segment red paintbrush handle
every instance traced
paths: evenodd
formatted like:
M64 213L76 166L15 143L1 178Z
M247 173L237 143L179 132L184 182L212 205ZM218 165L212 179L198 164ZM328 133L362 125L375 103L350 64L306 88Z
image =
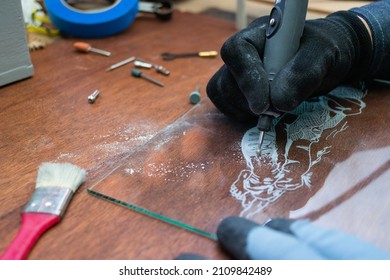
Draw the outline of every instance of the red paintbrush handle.
M22 213L22 219L20 228L16 236L0 257L0 259L5 260L18 260L25 259L34 245L42 234L48 229L60 221L60 216L51 214L41 213Z

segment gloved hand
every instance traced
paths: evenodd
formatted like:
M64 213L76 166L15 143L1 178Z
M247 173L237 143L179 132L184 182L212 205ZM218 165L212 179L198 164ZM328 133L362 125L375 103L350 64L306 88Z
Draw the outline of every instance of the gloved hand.
M243 30L230 37L223 45L221 49L221 56L225 63L214 75L210 80L207 86L207 94L218 109L227 115L242 121L257 121L258 115L265 112L270 106L281 112L287 112L292 110L305 100L311 97L325 94L342 83L354 79L364 79L370 77L370 66L373 50L372 41L368 30L361 19L352 11L335 12L324 19L307 20L305 26L299 50L289 63L275 76L271 84L263 67L262 59L264 51L266 29L268 22L268 17L260 17Z
M336 260L345 260L390 259L390 254L374 246L351 235L335 230L324 229L317 226L306 220L275 219L270 221L264 226L240 217L230 217L223 220L219 226L217 232L218 241L222 248L235 259L287 260L291 259L302 260L327 259Z

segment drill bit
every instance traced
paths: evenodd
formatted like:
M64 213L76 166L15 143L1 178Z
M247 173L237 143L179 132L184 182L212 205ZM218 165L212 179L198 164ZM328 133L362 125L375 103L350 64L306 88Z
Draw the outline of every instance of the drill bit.
M136 69L132 69L132 73L131 71L132 76L136 77L140 77L143 78L148 81L155 84L156 85L161 86L159 87L164 87L164 84L144 74L140 71Z
M100 91L99 90L95 90L92 94L88 96L88 102L91 104L93 104L100 93Z
M264 136L265 132L260 130L259 133L258 148L257 146L256 153L257 157L260 157L261 153L261 148L264 138Z
M79 51L88 53L89 52L93 52L106 56L110 56L111 54L110 52L102 50L95 48L93 48L90 44L83 42L75 42L73 45L75 49L79 50Z
M128 58L113 65L112 65L108 68L105 70L108 72L127 64L135 60L135 57L130 57Z
M199 103L201 98L200 93L200 88L198 83L196 86L196 87L195 91L192 91L189 96L189 99L191 104L195 104Z
M136 67L140 67L149 69L154 68L158 74L159 73L160 73L166 76L168 76L170 75L170 71L166 69L166 68L161 65L157 65L149 62L147 62L139 58L137 58L137 59L134 63L134 64Z
M261 114L258 120L257 127L259 131L259 137L258 146L256 150L256 155L259 157L261 154L261 146L262 146L265 134L265 132L270 130L271 128L272 123L273 119L273 116L264 114L262 116Z

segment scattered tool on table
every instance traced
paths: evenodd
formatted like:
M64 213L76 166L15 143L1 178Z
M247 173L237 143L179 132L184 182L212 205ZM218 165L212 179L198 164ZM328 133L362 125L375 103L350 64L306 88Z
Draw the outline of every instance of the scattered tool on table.
M92 94L88 96L88 102L91 104L93 104L100 93L100 91L99 90L95 90Z
M265 69L268 74L268 77L271 83L274 77L296 53L299 47L301 37L303 32L308 4L308 0L295 0L291 1L283 0L277 0L270 14L269 23L266 32L266 39L263 60ZM280 112L270 107L268 110L259 116L257 127L260 131L257 152L258 157L261 153L261 148L263 141L265 132L271 129L273 118L280 116Z
M89 44L84 42L75 42L73 45L76 50L87 53L89 52L93 52L106 56L110 56L111 54L110 52L103 50L98 49L93 47Z
M170 20L172 16L173 12L173 4L169 1L161 1L154 3L143 1L139 1L138 8L139 13L142 13L153 14L159 19L165 21Z
M85 181L86 171L70 163L42 163L39 168L37 177L36 188L30 200L23 210L21 226L16 236L10 245L6 249L0 257L0 259L6 260L17 259L25 259L34 245L42 234L60 221L73 195L81 184Z
M200 52L181 53L175 53L165 52L161 54L162 58L165 60L173 60L177 58L197 57L206 58L213 58L217 56L219 52L215 51L202 51Z
M106 69L106 71L110 71L125 65L129 63L134 61L135 59L135 57L130 57L126 59L110 66L110 67Z
M197 83L195 91L191 92L189 96L190 103L193 104L197 104L199 103L201 98L200 93L200 88L198 84Z
M161 86L159 87L164 87L164 84L156 80L151 77L144 74L140 71L136 69L132 69L131 74L133 75L131 76L143 78L148 81L155 84L156 85Z
M134 65L137 67L145 68L149 69L154 68L158 74L159 73L160 73L166 76L169 76L171 72L164 67L163 66L151 63L138 58L134 61Z

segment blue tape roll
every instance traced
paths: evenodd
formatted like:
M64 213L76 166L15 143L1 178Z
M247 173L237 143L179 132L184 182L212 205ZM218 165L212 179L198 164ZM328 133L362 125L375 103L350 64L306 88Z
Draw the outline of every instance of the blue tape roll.
M44 2L49 17L55 27L59 29L62 34L73 37L86 38L94 38L110 36L120 32L128 27L134 20L138 12L138 0L117 0L113 5L103 9L91 10L79 10L67 4L65 0L45 0Z

